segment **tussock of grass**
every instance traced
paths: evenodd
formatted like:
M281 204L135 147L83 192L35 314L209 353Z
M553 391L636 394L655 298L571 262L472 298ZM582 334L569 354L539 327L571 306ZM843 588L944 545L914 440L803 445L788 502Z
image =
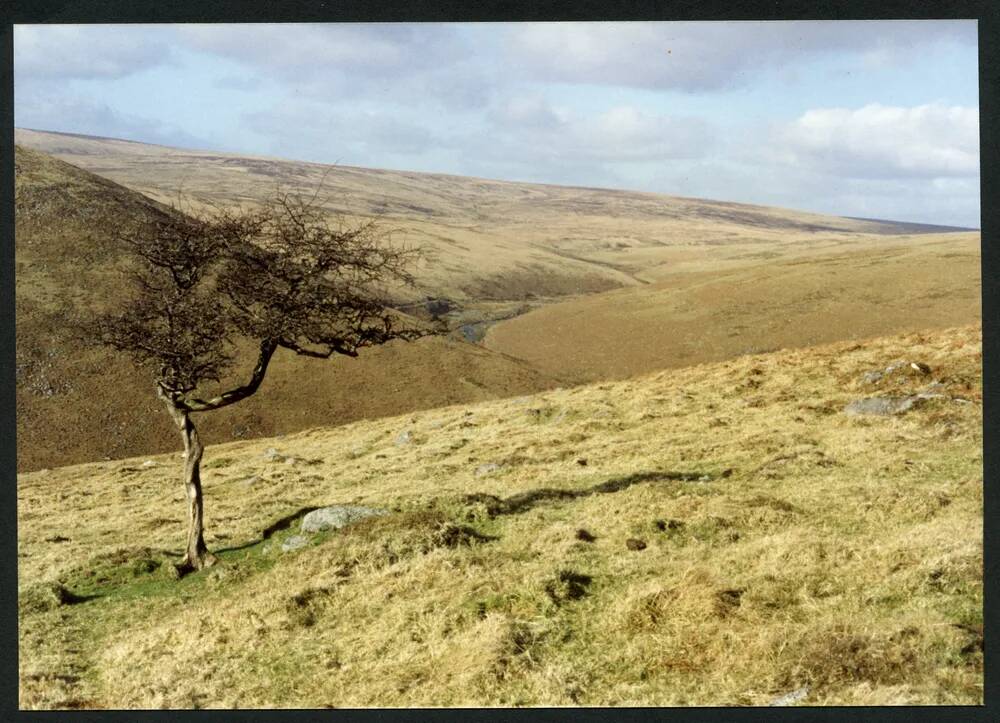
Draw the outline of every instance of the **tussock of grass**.
M531 399L491 402L211 448L212 456L233 462L205 473L209 542L223 564L176 581L169 573L185 532L177 459L162 458L140 478L120 474L137 460L81 465L18 478L21 707L256 707L522 705L760 705L807 686L806 705L973 704L982 702L982 433L979 328L963 328L737 359L619 382L552 391ZM870 393L858 378L899 358L923 361L961 403L938 399L898 417L848 417L840 412L848 402ZM383 507L389 514L316 536L301 550L280 552L306 509L336 503ZM57 584L81 600L72 604L31 605L42 584ZM265 460L268 447L316 465L289 465ZM572 410L539 423L525 408ZM412 429L422 444L395 444L401 430ZM476 475L477 466L501 460L499 472ZM929 381L907 377L898 389L915 390Z

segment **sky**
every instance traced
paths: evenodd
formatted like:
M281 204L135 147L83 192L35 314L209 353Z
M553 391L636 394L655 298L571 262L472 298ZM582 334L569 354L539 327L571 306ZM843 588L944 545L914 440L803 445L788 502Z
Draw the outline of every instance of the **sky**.
M182 147L271 156L344 165L457 174L509 180L627 189L785 207L839 215L975 227L980 226L977 22L964 20L898 21L293 24L78 25L20 25L14 31L15 124L19 127L97 135Z

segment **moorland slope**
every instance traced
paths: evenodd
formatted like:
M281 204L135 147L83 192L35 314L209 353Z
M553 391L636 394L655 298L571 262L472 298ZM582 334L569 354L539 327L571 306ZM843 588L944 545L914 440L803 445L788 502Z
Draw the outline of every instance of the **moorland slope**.
M861 234L883 237L910 233L944 231L941 227L837 217L784 209L631 191L509 182L440 174L349 167L216 152L187 150L104 138L16 129L16 142L53 155L160 201L171 202L181 196L196 209L199 203L253 203L279 188L318 197L328 211L352 217L378 217L399 230L400 238L423 247L438 257L419 272L423 293L448 298L460 305L479 301L542 298L589 293L646 283L681 270L759 263L759 253L775 259L852 245Z
M483 343L490 348L527 361L537 369L580 382L623 378L664 368L674 368L761 351L808 346L837 340L862 339L893 333L976 323L982 318L980 236L977 232L858 238L839 251L822 250L794 258L773 258L751 265L680 272L654 283L550 304L488 327Z
M619 705L765 705L786 693L803 705L976 705L983 701L981 336L978 325L731 359L612 383L584 386L208 447L204 467L208 541L223 563L177 581L168 573L185 536L178 454L75 466L18 476L20 706L27 708ZM303 511L330 504L362 504L387 511L338 533L319 533L293 545ZM844 408L857 399L922 393L928 396L902 415L849 416Z
M305 359L280 360L260 396L206 420L211 439L259 436L444 404L537 391L557 383L617 378L762 350L974 322L980 319L979 232L945 233L938 227L833 217L780 209L635 192L516 183L443 175L344 167L162 147L125 141L16 129L16 139L97 173L77 196L46 207L30 199L67 186L63 179L29 180L18 163L18 307L19 343L19 446L21 470L172 448L168 423L139 375L127 365L109 367L82 350L66 355L45 345L60 334L59 304L98 286L90 271L82 269L120 216L86 221L93 209L133 204L115 213L146 213L180 199L196 212L203 204L250 204L281 188L322 199L328 211L356 219L378 217L398 241L423 245L434 258L417 269L418 288L400 299L406 312L425 318L439 313L464 340L484 341L485 350L450 339L429 340L414 348L374 349L359 361L339 360L319 371ZM108 379L134 396L136 405L111 404L87 383L106 371ZM297 381L315 375L321 388L303 388ZM61 164L60 174L84 172Z

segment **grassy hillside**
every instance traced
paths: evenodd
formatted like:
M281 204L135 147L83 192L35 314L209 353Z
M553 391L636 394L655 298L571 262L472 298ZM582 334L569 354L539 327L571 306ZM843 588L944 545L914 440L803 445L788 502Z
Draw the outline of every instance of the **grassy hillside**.
M124 224L171 212L167 207L105 179L38 152L18 146L15 158L16 225L17 441L19 469L24 470L176 449L180 442L165 410L156 398L151 376L134 368L130 360L84 344L67 329L66 318L79 306L118 298L122 292L121 251L113 240L113 231ZM402 413L410 410L522 394L553 386L556 382L519 361L452 339L434 338L411 344L395 344L363 353L359 359L338 359L324 362L278 353L261 391L248 401L206 416L200 423L210 441L267 436L322 425ZM248 374L255 356L248 356L239 374Z
M65 308L89 293L115 298L121 287L109 269L108 233L125 219L166 212L157 201L248 203L272 193L276 185L309 194L321 188L329 210L357 217L377 215L398 240L424 245L437 257L417 270L421 287L407 299L406 311L427 317L434 308L469 341L483 340L487 350L446 338L370 351L359 360L336 360L327 364L280 354L259 396L204 419L209 440L249 438L454 403L528 393L566 382L625 377L649 371L729 358L748 352L974 322L980 318L979 233L916 234L912 224L837 218L786 210L631 192L512 183L439 175L352 168L166 148L152 145L17 129L17 140L45 149L142 192L148 197L33 151L19 149L17 178L18 414L19 466L21 470L174 449L173 432L146 379L127 363L84 348L64 335ZM107 396L108 388L120 389L127 405Z
M251 202L272 193L276 187L312 193L319 187L327 209L351 216L378 216L399 229L399 237L436 252L438 260L421 270L422 294L446 297L461 305L487 300L542 298L596 292L654 281L666 275L708 264L714 269L758 263L757 255L765 253L772 258L791 258L820 249L846 249L873 234L876 238L943 229L909 224L834 217L790 210L638 192L509 182L445 175L337 166L204 151L193 151L117 140L16 129L17 143L46 152L164 202L183 196L193 204Z
M858 240L841 250L817 249L795 259L757 257L753 265L689 269L655 283L548 305L490 327L484 339L485 346L525 360L541 370L579 381L624 378L649 371L720 360L753 352L972 323L981 320L981 261L979 233L951 233Z
M516 705L765 705L780 695L808 688L801 705L980 704L983 697L981 340L977 325L735 359L515 399L456 406L207 449L205 463L208 540L224 564L177 581L167 574L185 535L177 454L82 465L18 476L21 707L120 707ZM305 508L354 503L385 508L389 513L282 553ZM895 417L847 416L843 407L858 398L916 392L932 385L939 396ZM904 366L878 379L864 375L899 361L929 364L926 377Z

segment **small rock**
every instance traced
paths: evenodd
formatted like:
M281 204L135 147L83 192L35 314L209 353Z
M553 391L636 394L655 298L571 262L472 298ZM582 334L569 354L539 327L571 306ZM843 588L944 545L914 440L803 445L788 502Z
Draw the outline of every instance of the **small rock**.
M396 437L395 444L400 446L408 444L412 441L412 436L410 431L405 430Z
M144 468L149 468L157 466L157 463L153 460L145 460L147 461L143 462L141 466Z
M575 535L576 539L586 542L593 542L596 540L596 536L595 536L587 530L583 528L581 528L576 531Z
M931 373L931 368L927 365L921 362L911 362L910 368L920 373L920 374L927 375Z
M474 471L475 476L483 476L497 472L501 469L501 465L494 463L486 463L478 466Z
M703 475L698 478L699 483L700 482L706 482L711 481L711 477L708 475Z
M282 544L281 548L282 552L287 552L302 548L307 544L308 540L307 538L300 535L294 535L287 538Z
M768 705L774 707L787 706L805 698L808 694L809 690L808 686L806 686L786 694L775 699Z
M263 479L259 475L254 475L242 481L242 484L247 487L252 486Z
M877 382L883 378L885 372L879 371L872 371L864 374L861 379L862 383L871 384Z
M288 465L292 465L296 464L300 461L298 458L294 457L288 457L283 461Z
M634 538L630 538L626 540L626 547L630 550L635 551L639 551L644 550L647 546L645 542L641 540Z
M904 397L875 397L853 401L845 407L844 413L851 416L860 415L867 415L890 416L905 413L922 401L918 396L908 396Z
M369 517L385 515L387 511L379 509L359 506L331 506L311 511L302 518L301 529L302 533L311 533L331 529L340 529L348 525Z
M285 459L284 455L281 454L273 447L266 450L263 456L266 460L273 462L279 462Z

